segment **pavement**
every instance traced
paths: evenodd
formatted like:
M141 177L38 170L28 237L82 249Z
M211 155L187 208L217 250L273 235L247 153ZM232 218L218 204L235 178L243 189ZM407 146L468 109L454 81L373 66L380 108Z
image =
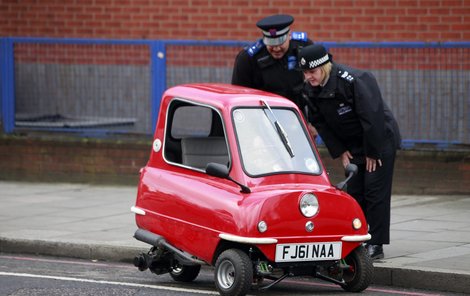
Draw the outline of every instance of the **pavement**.
M149 249L148 245L133 239L135 228L134 214L129 211L136 198L136 187L120 186L102 186L81 184L5 182L0 180L0 253L25 253L111 261L132 262L134 256ZM391 244L384 246L385 259L374 262L374 284L462 293L470 293L470 195L440 196L416 195L393 195L392 202Z

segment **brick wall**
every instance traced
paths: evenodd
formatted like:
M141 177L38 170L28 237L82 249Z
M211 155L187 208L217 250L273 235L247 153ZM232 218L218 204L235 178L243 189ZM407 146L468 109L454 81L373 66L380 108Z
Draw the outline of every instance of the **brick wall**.
M74 139L37 139L29 137L23 137L1 136L0 141L0 180L38 181L47 182L73 182L101 184L137 185L139 169L146 164L151 148L151 140L129 140L125 142L121 141ZM402 150L398 153L394 178L393 194L470 194L470 154L469 150L462 152L445 152L433 150L423 151ZM325 149L320 148L320 152L333 184L337 184L343 177L344 173L338 161L333 161L327 154Z
M298 0L274 0L270 1L252 0L210 0L206 1L194 0L113 0L80 0L74 1L52 0L1 0L0 5L0 36L70 37L81 38L154 39L198 39L221 40L248 40L259 38L260 33L255 26L256 21L267 15L279 13L288 13L295 17L294 30L308 31L313 40L330 41L455 41L470 40L470 1L462 0L321 0L314 1Z
M0 138L0 180L7 180L51 182L73 182L99 184L112 184L135 185L137 182L140 168L144 166L149 156L151 145L149 141L138 140L131 142L99 140L60 138L51 139L26 137L4 136Z
M402 150L398 151L395 165L393 187L393 194L436 194L440 195L463 194L470 194L470 151L440 151L432 150ZM325 150L320 149L325 166L330 172L330 178L334 185L343 179L343 171L339 162L330 158Z

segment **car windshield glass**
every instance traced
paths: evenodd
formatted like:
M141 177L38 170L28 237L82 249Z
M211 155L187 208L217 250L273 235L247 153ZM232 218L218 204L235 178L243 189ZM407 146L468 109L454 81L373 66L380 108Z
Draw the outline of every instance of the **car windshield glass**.
M290 109L281 109L271 108L276 118L283 127L286 133L289 137L290 144L292 148L294 156L290 155L272 122L265 114L265 108L239 108L234 110L233 114L233 118L243 165L247 174L254 176L285 172L297 172L315 174L320 174L320 166L308 139L306 132L303 128L295 112Z

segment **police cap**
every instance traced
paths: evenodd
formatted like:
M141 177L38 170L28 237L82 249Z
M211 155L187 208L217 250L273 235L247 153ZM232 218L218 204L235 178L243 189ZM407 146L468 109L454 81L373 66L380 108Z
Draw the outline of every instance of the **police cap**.
M288 37L289 30L290 30L289 26L294 22L294 18L289 15L280 14L276 15L269 16L258 21L256 24L262 31L263 35L263 41L265 45L272 46L276 46L280 45L284 43Z
M331 58L326 49L323 45L319 44L313 44L305 47L301 49L298 55L299 67L302 70L307 70L314 69L323 65L330 62Z

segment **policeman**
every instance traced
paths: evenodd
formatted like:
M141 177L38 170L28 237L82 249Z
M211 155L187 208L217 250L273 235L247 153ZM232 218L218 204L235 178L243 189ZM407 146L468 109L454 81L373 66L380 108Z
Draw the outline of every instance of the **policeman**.
M232 84L249 87L275 93L288 98L296 103L299 99L303 83L303 74L295 70L297 63L297 54L299 49L307 45L312 43L304 32L294 32L290 33L290 25L294 22L294 18L289 15L273 15L258 21L256 25L262 30L263 37L250 46L239 52L235 61L232 78Z
M373 259L384 258L382 244L389 244L390 222L390 209L392 180L396 151L401 145L400 134L396 120L382 98L378 84L374 76L369 72L350 68L333 62L332 57L321 44L315 44L303 48L299 54L299 67L303 72L305 77L304 94L301 106L308 106L309 112L309 120L318 131L330 154L334 158L340 158L344 167L350 163L358 164L359 172L348 184L347 190L360 204L369 225L369 231L372 237L367 243L367 250Z

